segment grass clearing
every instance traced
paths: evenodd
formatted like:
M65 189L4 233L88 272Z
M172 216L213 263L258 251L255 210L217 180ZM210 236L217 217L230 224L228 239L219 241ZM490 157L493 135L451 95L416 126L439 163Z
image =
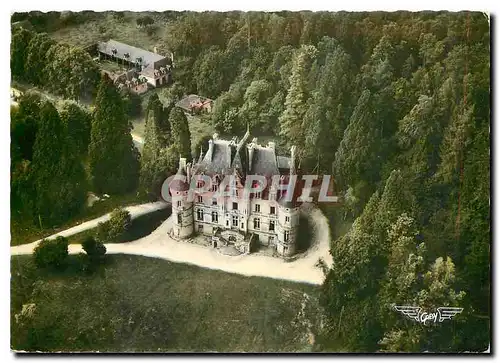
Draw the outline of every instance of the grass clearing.
M189 128L191 135L191 147L193 155L195 152L195 147L200 140L205 136L212 136L215 132L214 126L210 123L208 118L204 118L199 116L188 115L187 117ZM196 158L200 156L196 155ZM206 152L206 150L203 151Z
M65 27L48 34L57 41L66 43L77 46L84 47L97 42L112 39L137 47L153 51L153 47L160 44L163 44L166 33L166 26L167 22L161 14L124 12L124 19L117 19L112 13L105 13L93 20L82 23L75 26L71 26ZM145 28L138 28L136 22L137 18L148 14L155 20L154 25L154 31L149 35Z
M110 198L96 202L92 207L84 207L81 213L72 218L63 224L52 228L42 228L26 218L16 216L14 211L11 211L11 246L34 242L36 240L46 237L84 222L101 216L112 211L113 209L147 202L146 199L138 197L136 192L122 196L111 196Z
M171 214L171 207L166 209L160 210L144 215L138 217L132 220L130 228L128 230L120 241L108 242L109 243L120 243L132 241L142 238L150 234L162 224ZM87 236L93 236L97 233L97 228L93 228L68 237L69 244L81 244Z
M30 256L12 256L11 261L11 344L13 349L52 351L79 351L122 352L145 351L152 352L175 351L243 351L247 352L286 351L311 351L315 342L307 325L318 327L317 287L278 280L256 277L248 277L140 256L109 255L98 271L89 276L79 272L77 256L70 256L68 267L60 272L36 269ZM16 317L25 305L25 312L16 324ZM31 304L31 316L26 304Z

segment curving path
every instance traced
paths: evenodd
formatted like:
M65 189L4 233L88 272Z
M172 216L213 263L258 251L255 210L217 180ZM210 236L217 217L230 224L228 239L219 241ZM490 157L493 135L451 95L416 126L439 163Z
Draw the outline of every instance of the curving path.
M171 228L171 218L167 219L164 223L149 235L140 239L128 243L112 244L106 244L107 253L114 254L131 254L163 259L175 262L187 263L206 268L219 270L249 276L260 276L318 285L322 283L324 279L323 271L316 265L320 257L329 267L333 263L329 252L330 240L330 231L327 219L319 209L310 206L302 212L309 216L313 236L312 247L303 255L290 263L278 258L262 255L258 253L248 255L230 256L220 254L214 249L196 244L183 241L176 241L169 237L168 232ZM30 254L37 242L30 244L11 247L11 254ZM82 251L81 245L69 245L69 253L78 253ZM143 205L134 208L142 208L142 214L147 213L145 209L154 207ZM97 225L98 220L86 222ZM58 234L63 235L67 231Z
M78 225L44 238L47 239L52 239L61 236L66 237L97 227L98 223L107 221L110 217L110 212L98 218L84 222ZM139 205L135 205L123 208L128 211L129 211L132 219L166 208L170 204L168 203L159 201L159 202L148 203ZM31 243L15 246L11 246L11 254L31 254L36 246L41 240L41 239Z

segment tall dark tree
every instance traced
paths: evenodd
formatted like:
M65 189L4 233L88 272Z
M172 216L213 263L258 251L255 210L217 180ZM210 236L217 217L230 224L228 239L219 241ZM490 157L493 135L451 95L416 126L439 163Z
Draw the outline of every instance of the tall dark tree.
M42 107L40 115L40 121L37 136L34 147L33 162L33 177L36 195L35 206L35 218L39 218L39 222L45 227L62 222L80 210L84 203L86 195L86 189L85 174L82 163L77 154L56 109L50 102L46 102Z
M44 76L43 73L43 68L41 65L46 61L46 57L47 53L51 46L55 45L55 41L49 37L46 33L37 33L31 40L28 47L27 52L27 57L25 65L26 79L30 82L36 85L43 85Z
M32 93L27 93L22 96L18 102L17 110L11 114L11 134L12 142L18 145L22 159L32 160L33 148L38 128L38 122L40 115L41 98L36 94Z
M172 138L172 144L178 151L181 156L186 158L191 159L191 136L190 132L187 118L183 111L180 108L176 107L170 111L169 121L171 126Z
M141 156L140 181L139 179L140 191L151 196L159 196L161 192L161 185L168 175L169 167L164 163L165 159L164 155L171 141L170 128L170 122L167 117L166 112L156 93L150 97L146 113L144 145Z
M352 74L350 57L340 47L338 43L334 43L324 59L317 57L319 61L324 61L315 89L312 94L312 100L304 117L304 123L307 127L306 136L306 144L307 156L313 165L317 165L322 172L331 172L335 153L340 143L341 138L347 125L351 111L352 80L349 75ZM329 38L322 40L328 45ZM324 51L321 47L319 51Z
M94 191L99 193L120 194L132 191L137 187L139 172L139 154L133 143L131 133L131 126L126 116L122 100L117 90L108 78L103 77L100 84L95 104L93 115L89 148L89 163Z
M25 70L25 64L28 57L28 47L30 42L34 35L34 33L26 29L22 28L13 33L12 37L10 55L10 63L12 75L16 78L23 79L26 77Z
M306 110L307 110L306 103L310 95L307 83L307 77L309 68L316 54L316 47L310 46L302 46L297 52L294 57L292 68L292 72L289 79L290 83L290 87L287 94L285 102L285 109L279 120L280 124L280 136L286 141L288 146L294 145L299 149L299 159L304 152L305 146L305 128L303 123Z
M67 131L68 136L73 144L78 155L82 156L86 156L88 151L88 146L90 141L91 119L91 115L85 110L73 102L67 102L64 106L60 114Z

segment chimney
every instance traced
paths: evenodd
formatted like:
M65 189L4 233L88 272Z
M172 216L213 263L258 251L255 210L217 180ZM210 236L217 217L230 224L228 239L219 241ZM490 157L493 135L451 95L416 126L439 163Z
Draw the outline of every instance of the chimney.
M191 177L191 163L188 163L186 166L186 173L187 179L187 183L190 183Z
M213 139L209 140L209 147L206 155L208 155L208 160L211 161L212 161L213 151L213 140L211 140Z
M179 168L182 170L186 170L186 164L187 160L188 159L180 157L182 158L179 159Z
M290 162L290 174L294 174L296 173L295 166L295 155L296 147L297 146L293 145L290 150L291 155Z
M253 142L247 145L248 151L248 171L250 172L252 169L252 164L254 149L254 144Z
M201 146L200 150L200 154L199 158L198 163L201 163L203 159L203 146Z

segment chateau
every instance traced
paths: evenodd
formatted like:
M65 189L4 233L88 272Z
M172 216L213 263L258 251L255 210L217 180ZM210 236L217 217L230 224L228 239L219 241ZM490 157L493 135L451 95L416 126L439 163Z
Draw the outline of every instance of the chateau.
M241 253L249 253L261 248L267 248L282 256L292 256L296 250L296 238L299 221L298 203L295 195L287 195L287 185L296 176L295 157L295 146L290 147L290 157L277 155L274 142L269 142L266 147L258 144L256 138L249 142L249 130L240 141L236 138L229 140L219 139L216 133L209 142L209 147L206 153L201 152L198 162L186 163L186 158L180 158L178 172L169 186L172 202L172 213L173 227L171 231L172 238L185 239L196 233L209 237L214 248L232 246ZM249 176L259 176L267 179L267 185L262 191L252 192L257 190L255 182L248 189Z

